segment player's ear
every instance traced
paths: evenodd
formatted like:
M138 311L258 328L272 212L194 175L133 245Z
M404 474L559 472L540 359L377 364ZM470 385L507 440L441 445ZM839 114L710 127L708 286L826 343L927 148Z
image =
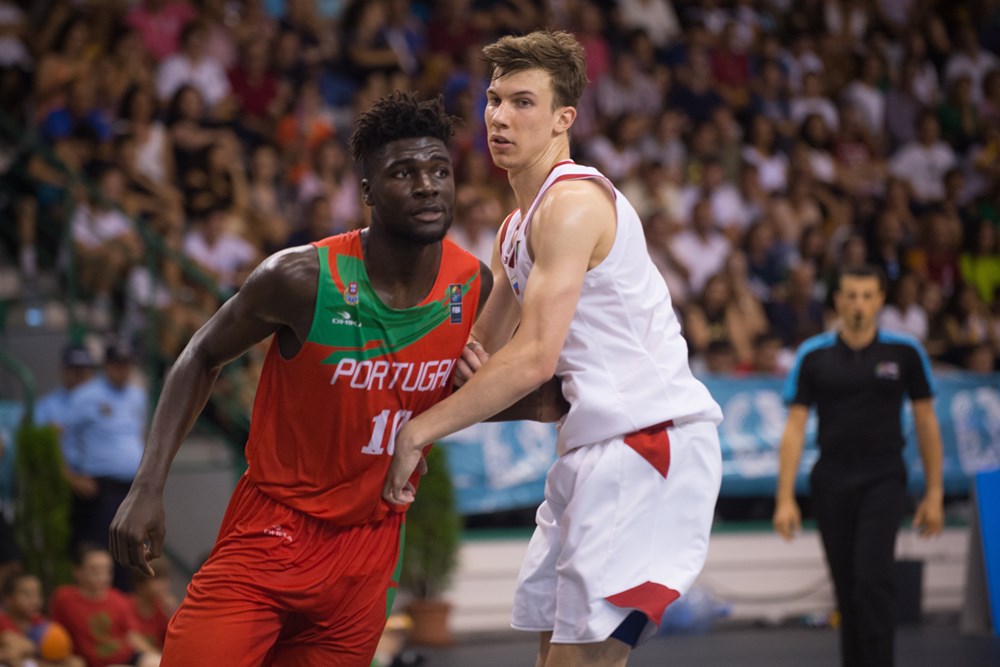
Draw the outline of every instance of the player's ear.
M365 204L372 207L371 187L368 179L362 179L360 184L362 199Z
M558 133L567 132L575 121L577 111L575 107L571 106L564 106L559 109L556 124L556 129Z

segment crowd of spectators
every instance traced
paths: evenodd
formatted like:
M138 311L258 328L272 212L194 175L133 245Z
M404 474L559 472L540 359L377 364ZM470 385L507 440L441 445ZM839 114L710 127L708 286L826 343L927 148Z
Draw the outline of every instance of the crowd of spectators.
M514 205L503 174L491 165L483 122L486 75L478 50L497 36L545 27L572 31L586 48L590 81L572 132L574 158L602 169L631 200L644 223L650 253L666 280L698 370L713 373L782 375L800 341L835 325L830 294L838 269L868 262L884 269L890 285L880 327L920 338L936 365L982 372L997 370L1000 351L1000 1L991 0L432 0L0 0L0 92L4 120L39 138L46 148L13 156L0 146L0 172L17 191L8 201L17 224L14 250L25 285L44 269L70 276L85 293L89 326L133 337L154 327L159 350L169 360L263 257L278 250L367 224L345 143L357 112L396 88L443 95L447 108L464 121L453 142L458 190L453 240L488 262L498 224ZM244 378L222 378L220 388L248 413L264 348L260 345L245 359ZM102 588L81 598L105 600L110 567L103 551L92 551ZM3 590L8 611L22 588L37 585L21 577ZM140 650L130 620L120 640L122 653ZM136 616L154 607L140 597Z
M0 584L0 665L7 667L123 667L128 664L143 667L158 667L169 620L177 603L169 589L169 571L163 561L155 561L153 577L137 576L135 594L126 594L112 585L112 557L105 547L82 542L74 551L73 568L73 583L56 587L47 600L40 580L35 575L16 570Z
M799 341L832 326L831 285L838 268L868 261L884 268L890 283L882 326L920 337L936 363L979 371L995 370L1000 352L1000 65L1000 1L950 3L939 0L353 0L205 0L50 0L46 2L0 2L0 62L6 112L43 139L63 164L88 176L97 188L83 191L38 153L23 166L31 184L17 201L21 272L31 275L38 263L34 226L66 216L74 251L72 269L89 297L91 325L132 334L160 321L160 346L168 359L262 258L273 251L366 224L357 178L344 149L356 113L395 88L443 95L449 111L465 120L454 141L458 202L453 238L486 260L496 228L513 203L502 174L490 164L482 118L487 81L478 49L500 34L546 27L573 31L586 48L590 81L572 134L574 157L605 172L635 205L646 227L649 249L669 285L698 369L721 373L781 372ZM152 237L168 250L153 266L141 258ZM210 279L205 283L180 268L189 262ZM71 215L64 210L67 193L76 204ZM48 253L65 263L66 247Z

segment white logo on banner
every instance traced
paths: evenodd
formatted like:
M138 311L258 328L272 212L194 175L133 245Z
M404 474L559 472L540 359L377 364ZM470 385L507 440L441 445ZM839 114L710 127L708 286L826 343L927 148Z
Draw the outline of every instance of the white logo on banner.
M950 406L950 412L953 424L956 448L961 469L970 476L978 471L1000 466L1000 449L997 445L1000 441L1000 392L994 387L982 386L976 388L959 391L954 394Z

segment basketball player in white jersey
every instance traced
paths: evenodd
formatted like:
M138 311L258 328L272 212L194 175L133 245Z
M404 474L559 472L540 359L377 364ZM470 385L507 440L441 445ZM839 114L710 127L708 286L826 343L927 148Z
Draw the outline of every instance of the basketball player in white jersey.
M631 648L655 633L665 608L688 589L703 566L722 472L717 427L721 410L688 368L688 352L664 282L647 253L641 223L634 209L601 173L570 161L569 132L587 79L583 48L567 33L536 32L522 37L505 37L483 49L491 74L485 118L494 163L506 170L519 207L502 225L494 248L492 270L498 285L506 281L510 289L495 288L485 305L464 358L464 388L401 427L384 495L392 502L411 502L414 490L406 483L427 444L496 414L556 375L570 407L558 428L558 459L547 476L545 497L518 581L512 627L541 633L538 667L625 665Z

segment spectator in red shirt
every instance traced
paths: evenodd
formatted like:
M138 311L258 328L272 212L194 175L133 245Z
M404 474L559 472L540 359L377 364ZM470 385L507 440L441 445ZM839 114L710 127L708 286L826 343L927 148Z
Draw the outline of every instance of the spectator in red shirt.
M170 571L166 561L159 560L151 563L154 573L152 577L141 575L133 576L133 593L130 598L139 633L153 646L158 650L162 650L170 618L177 606L178 602L170 590Z
M53 619L67 629L79 654L84 658L88 667L106 667L110 665L129 664L138 667L158 667L161 655L142 636L128 596L111 587L113 567L110 552L94 544L81 543L77 550L73 574L77 584L60 586L54 592L50 602L50 611Z
M132 8L127 15L126 23L138 32L146 49L157 62L177 52L179 45L180 32L198 16L196 10L185 2L170 0L144 0L142 3Z
M41 614L43 603L42 589L40 580L32 574L22 572L11 575L3 583L2 592L3 612L0 612L0 635L4 635L0 643L0 663L7 664L20 665L21 661L33 657L50 657L44 655L38 656L39 649L30 638L31 630L40 624L50 622ZM84 667L84 661L78 656L71 655L57 662L49 659L42 663L47 667Z
M739 26L734 22L729 22L724 29L720 46L712 51L710 58L712 75L723 98L734 111L743 110L750 102L750 61L749 56L739 38Z
M277 120L283 109L285 95L278 95L281 91L278 78L271 72L269 45L267 41L258 40L244 44L242 58L228 74L229 81L238 106L240 110L239 121L245 135L256 137L266 137L271 135Z

